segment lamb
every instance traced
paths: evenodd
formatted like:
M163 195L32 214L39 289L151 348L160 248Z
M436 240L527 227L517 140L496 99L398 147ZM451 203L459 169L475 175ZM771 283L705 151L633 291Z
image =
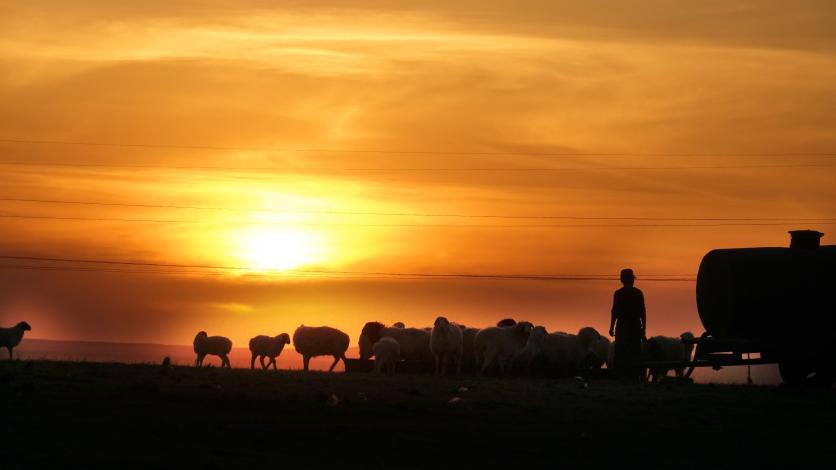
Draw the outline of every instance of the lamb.
M232 347L232 342L228 338L220 336L215 336L209 337L205 331L200 331L195 337L193 343L193 347L197 357L195 365L198 367L202 367L205 356L209 354L219 356L222 362L221 367L232 368L228 356Z
M686 332L677 337L655 336L648 339L646 343L646 351L645 356L648 361L659 362L686 362L690 361L694 347L694 343L686 344L682 340L694 340L694 335L690 332ZM649 368L649 376L652 382L658 382L662 380L672 368L675 372L676 376L680 378L684 376L684 367L653 366Z
M263 335L256 336L249 341L249 349L251 352L251 369L254 369L255 360L258 356L263 369L268 369L272 363L275 371L277 368L276 359L281 353L285 345L290 343L290 338L287 333L283 333L274 337ZM265 366L265 357L270 359Z
M348 348L350 340L348 335L341 331L327 326L313 327L309 327L302 325L295 330L293 337L293 345L297 352L303 356L304 371L309 371L309 362L312 357L329 355L333 357L334 361L328 371L331 373L341 358L345 364L345 353Z
M446 317L440 316L435 320L431 334L430 343L430 349L435 359L435 374L446 374L448 360L451 359L455 360L457 368L457 375L461 375L461 368L463 341L463 336L462 329L458 326L449 322Z
M430 332L423 329L388 327L378 322L367 322L363 328L359 339L360 359L370 359L373 354L373 345L385 336L392 337L400 344L400 357L407 362L418 364L428 364L432 362L433 355L430 349Z
M526 344L533 328L530 322L523 321L508 327L490 327L480 330L475 337L474 345L477 371L477 375L482 375L496 362L502 375L511 368L514 360Z
M374 368L376 373L380 373L384 372L391 375L395 373L395 368L400 359L400 345L396 339L387 336L382 338L373 345L373 350L375 358Z
M13 359L13 348L19 345L22 340L25 331L30 331L31 327L27 322L22 321L13 327L9 328L0 328L0 347L4 347L8 349L9 355L9 360Z

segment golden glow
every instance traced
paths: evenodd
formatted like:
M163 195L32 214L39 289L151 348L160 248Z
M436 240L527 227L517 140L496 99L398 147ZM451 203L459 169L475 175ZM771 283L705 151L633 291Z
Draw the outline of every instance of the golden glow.
M245 262L248 267L258 271L288 270L321 261L322 257L322 250L315 234L301 229L289 228L259 227L243 231L237 237L239 251L237 256Z

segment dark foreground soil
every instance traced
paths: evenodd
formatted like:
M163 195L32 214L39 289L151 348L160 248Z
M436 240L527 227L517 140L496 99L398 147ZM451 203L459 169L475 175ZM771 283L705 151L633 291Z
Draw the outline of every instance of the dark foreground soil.
M630 385L609 381L442 378L423 376L380 377L368 374L274 372L115 364L36 361L4 361L0 365L0 468L28 468L283 468L303 466L307 468L455 468L488 467L599 468L622 465L653 468L753 468L818 462L830 466L836 454L836 391L797 388L686 384Z

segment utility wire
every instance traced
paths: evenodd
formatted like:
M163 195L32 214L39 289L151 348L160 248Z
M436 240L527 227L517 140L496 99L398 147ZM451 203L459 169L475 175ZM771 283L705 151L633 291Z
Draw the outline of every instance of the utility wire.
M207 220L169 219L124 218L94 217L54 216L0 213L0 218L32 220L51 220L93 222L161 223L170 224L223 224L246 225L280 225L303 226L347 227L384 228L390 227L417 228L500 228L504 229L515 228L526 229L537 228L632 228L685 227L689 228L710 227L765 226L782 226L795 225L801 223L813 223L817 225L836 225L836 221L797 222L792 220L784 222L730 222L697 224L693 223L666 223L574 224L396 224L328 223L297 221L277 221L221 220L215 221Z
M487 156L525 156L548 157L707 157L836 157L836 152L782 152L760 153L734 152L711 153L705 152L686 153L596 152L542 152L520 151L496 152L425 150L348 149L268 147L222 146L184 144L161 144L50 140L2 138L0 142L5 143L31 145L54 145L100 147L171 149L224 151L249 151L272 152L307 153L377 154L410 155Z
M618 276L599 274L511 274L439 273L393 272L305 269L274 270L278 273L305 273L343 275L364 275L375 276L408 277L424 279L489 279L512 280L533 280L612 281L617 280ZM110 266L130 266L160 268L201 269L227 271L256 272L265 271L249 267L201 264L164 263L145 261L131 261L79 258L44 257L0 254L0 259L61 263L90 264ZM642 281L675 282L690 282L695 279L688 277L672 277L677 275L662 275L640 277Z
M92 163L35 162L19 161L0 161L0 165L19 166L46 166L76 168L101 168L194 171L260 172L261 173L341 173L364 172L374 173L421 172L446 172L450 173L463 172L508 172L519 173L534 172L611 171L674 171L699 170L756 169L793 168L834 168L836 164L818 163L757 164L741 165L655 166L600 166L578 167L535 167L515 168L511 167L491 168L476 168L472 167L450 168L426 167L352 167L354 168L277 166L259 167L199 166L150 165L124 164Z
M13 202L47 204L142 208L199 210L281 215L292 214L349 215L445 218L477 218L500 219L545 220L585 220L600 221L604 220L623 221L641 220L648 221L782 221L807 222L836 221L836 218L823 217L819 218L770 217L766 218L740 217L698 217L694 218L680 217L598 217L576 216L546 215L513 215L491 214L431 213L409 212L346 211L332 210L299 210L291 209L285 210L249 209L229 207L191 205L155 204L69 200L0 197L0 202Z

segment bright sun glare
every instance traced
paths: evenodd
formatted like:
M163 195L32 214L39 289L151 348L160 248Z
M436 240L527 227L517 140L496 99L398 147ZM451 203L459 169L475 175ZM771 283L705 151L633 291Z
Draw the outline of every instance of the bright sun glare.
M262 271L273 270L287 270L315 262L319 256L319 247L315 236L302 230L286 228L260 228L246 231L237 239L240 246L240 255L251 269Z

